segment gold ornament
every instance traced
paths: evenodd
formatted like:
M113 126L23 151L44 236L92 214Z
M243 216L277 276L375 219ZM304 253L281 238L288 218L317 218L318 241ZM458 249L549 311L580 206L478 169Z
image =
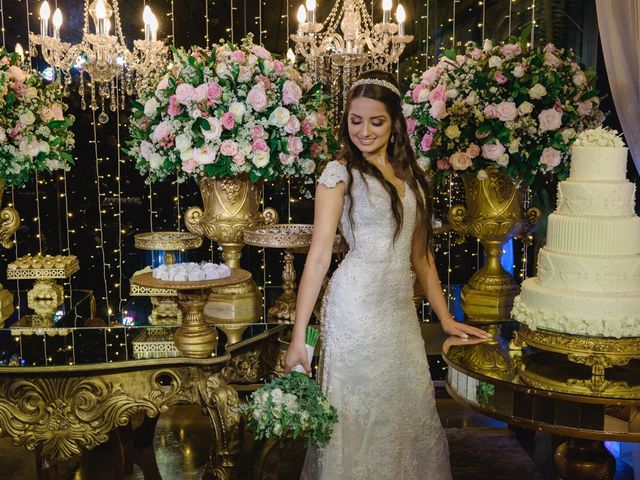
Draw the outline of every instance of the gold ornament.
M477 237L483 245L487 261L471 278L462 290L462 307L470 321L482 323L508 319L515 298L519 290L514 278L505 271L501 264L502 246L506 241L518 235L531 232L540 220L540 210L534 207L530 208L523 214L521 192L503 170L495 168L487 168L488 179L478 180L475 176L468 174L462 175L468 206L454 205L449 212L449 222L454 230L464 235L471 235Z
M197 207L190 207L185 214L185 223L189 231L215 241L222 247L224 261L232 269L240 268L241 251L244 245L243 234L245 229L268 223L275 223L277 219L277 212L269 207L262 214L259 210L262 189L262 185L251 183L246 175L233 177L215 178L205 177L200 182L200 188L204 209ZM247 324L255 322L262 316L262 299L254 281L250 279L243 284L212 289L209 301L205 308L205 316L211 324L219 326L227 335L227 346L240 341Z

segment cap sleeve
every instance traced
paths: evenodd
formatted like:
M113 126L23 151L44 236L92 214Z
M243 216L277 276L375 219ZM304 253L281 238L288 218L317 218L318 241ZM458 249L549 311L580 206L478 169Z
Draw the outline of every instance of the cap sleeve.
M340 182L344 182L346 185L348 181L348 175L347 168L343 164L336 160L328 162L318 181L320 183L325 186L329 188L333 188Z

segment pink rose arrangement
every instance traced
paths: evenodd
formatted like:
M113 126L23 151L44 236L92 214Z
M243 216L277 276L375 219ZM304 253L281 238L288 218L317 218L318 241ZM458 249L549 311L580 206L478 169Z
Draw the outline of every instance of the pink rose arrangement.
M291 64L273 57L269 51L254 43L250 34L239 46L221 42L210 50L196 49L191 52L176 48L171 66L160 80L140 93L134 102L130 128L131 138L125 151L135 159L137 169L146 176L149 183L177 177L180 182L191 176L197 178L202 176L219 177L247 174L252 182L286 176L299 177L313 174L318 164L327 161L338 149L337 140L331 135L325 112L327 98L319 84L315 84Z
M580 131L598 126L605 117L599 108L600 99L596 90L594 71L581 69L573 53L549 44L543 48L526 48L526 40L511 38L508 42L494 45L491 40L480 46L472 42L466 44L463 52L447 51L435 66L431 67L420 76L414 76L411 87L404 99L404 109L409 133L420 164L428 170L436 182L441 185L453 173L468 172L482 177L486 168L503 168L512 179L531 185L539 175L551 175L560 180L568 176L570 147Z
M0 178L9 185L19 187L26 183L34 173L50 172L60 169L68 170L74 162L71 152L74 146L74 136L70 129L75 118L64 113L65 107L62 101L62 88L59 83L47 84L35 73L23 67L18 54L9 54L3 46L0 50Z

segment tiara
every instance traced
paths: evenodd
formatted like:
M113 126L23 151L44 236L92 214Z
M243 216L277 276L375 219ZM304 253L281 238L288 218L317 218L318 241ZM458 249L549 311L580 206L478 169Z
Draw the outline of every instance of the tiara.
M370 78L366 78L355 81L350 88L353 89L358 86L363 85L376 85L384 87L390 90L394 93L399 97L402 98L402 96L399 90L396 86L389 82L385 80Z

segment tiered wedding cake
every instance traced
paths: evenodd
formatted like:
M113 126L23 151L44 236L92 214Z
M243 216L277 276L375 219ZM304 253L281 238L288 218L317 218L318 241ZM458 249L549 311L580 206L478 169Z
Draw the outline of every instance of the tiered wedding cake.
M515 300L512 317L533 329L542 329L571 334L620 338L640 336L640 220L634 210L635 185L626 180L627 149L619 137L610 131L599 128L582 132L573 146L569 180L559 183L557 210L548 216L547 245L540 250L538 260L538 276L524 280L520 294Z

